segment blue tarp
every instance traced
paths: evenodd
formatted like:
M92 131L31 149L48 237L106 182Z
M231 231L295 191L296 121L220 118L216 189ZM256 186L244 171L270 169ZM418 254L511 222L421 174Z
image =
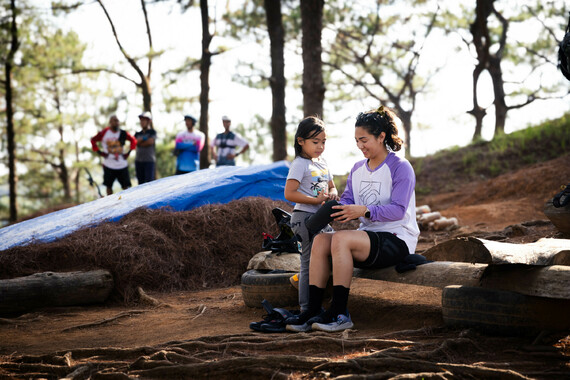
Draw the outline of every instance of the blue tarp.
M154 209L167 206L176 211L186 211L207 204L225 203L245 197L259 196L277 200L284 200L284 188L289 168L288 161L280 161L269 165L255 165L247 167L228 166L202 170L182 175L168 177L137 186L97 200L48 214L0 229L0 251L16 246L37 242L48 242L64 236L82 227L98 224L103 221L115 221L137 208L144 207Z

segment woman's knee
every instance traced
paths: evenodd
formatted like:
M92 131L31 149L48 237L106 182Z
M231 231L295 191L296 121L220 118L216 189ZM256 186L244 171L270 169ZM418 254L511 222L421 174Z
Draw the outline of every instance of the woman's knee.
M334 250L342 249L350 246L353 240L353 236L355 231L349 230L343 230L335 232L331 239L331 249Z
M313 241L311 255L323 255L327 256L330 255L330 250L331 244L332 234L328 233L323 233L316 235Z
M366 243L368 242L368 238L365 232L361 231L347 230L337 231L331 240L331 251L333 256L336 255L345 253L352 254L353 251L357 251L365 248Z

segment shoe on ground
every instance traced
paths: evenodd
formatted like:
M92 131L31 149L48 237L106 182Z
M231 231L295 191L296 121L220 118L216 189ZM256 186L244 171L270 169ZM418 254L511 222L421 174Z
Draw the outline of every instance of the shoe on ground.
M262 305L267 313L262 321L256 322L251 322L249 325L250 329L260 332L285 332L285 320L291 317L296 316L296 312L283 309L284 308L273 308L267 300L263 300Z
M352 328L354 325L349 314L348 315L340 314L337 317L333 318L333 321L329 323L313 323L311 327L314 330L318 330L328 332L337 332L346 330Z
M290 325L300 325L304 324L315 316L313 313L308 313L310 312L306 310L298 314L294 315L293 315L285 319L285 324ZM319 314L323 312L323 311L322 307L319 313Z
M286 328L284 321L279 321L275 322L276 321L272 322L263 323L260 325L260 329L259 331L267 333L278 333L285 332Z
M329 310L325 311L323 310L322 312L317 315L313 317L306 321L310 325L317 323L324 324L326 324L331 323L335 318L335 317Z
M291 284L295 289L299 289L299 275L297 274L294 275L289 278Z
M302 324L288 324L284 327L287 331L296 332L307 332L312 330L312 326L310 324L306 323Z

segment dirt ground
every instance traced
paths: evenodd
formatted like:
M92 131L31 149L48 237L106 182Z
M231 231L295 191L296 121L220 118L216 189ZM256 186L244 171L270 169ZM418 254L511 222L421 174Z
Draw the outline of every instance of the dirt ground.
M454 378L541 379L570 378L570 332L551 332L523 337L495 336L472 330L452 329L444 326L441 311L441 289L355 278L348 304L356 327L344 333L263 334L250 331L249 322L261 320L263 310L245 307L239 286L192 292L148 293L159 305L143 304L126 306L117 304L43 309L14 318L0 319L0 378L195 378L336 378L395 378L399 375L414 378L450 379ZM456 236L500 237L505 241L520 243L532 242L544 237L564 238L543 214L544 204L558 189L560 178L556 173L560 161L548 164L541 164L493 180L467 184L455 192L418 198L418 205L427 204L447 217L458 217L460 228L450 231L422 231L417 253ZM522 226L513 233L512 225Z

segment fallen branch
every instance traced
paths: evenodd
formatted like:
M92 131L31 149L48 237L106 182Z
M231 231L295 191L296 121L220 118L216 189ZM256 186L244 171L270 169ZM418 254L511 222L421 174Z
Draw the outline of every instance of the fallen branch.
M120 313L115 316L98 321L90 323L74 326L67 328L62 330L62 332L67 332L79 329L88 328L104 325L124 317L129 317L133 315L140 314L146 312L143 310L134 310Z

